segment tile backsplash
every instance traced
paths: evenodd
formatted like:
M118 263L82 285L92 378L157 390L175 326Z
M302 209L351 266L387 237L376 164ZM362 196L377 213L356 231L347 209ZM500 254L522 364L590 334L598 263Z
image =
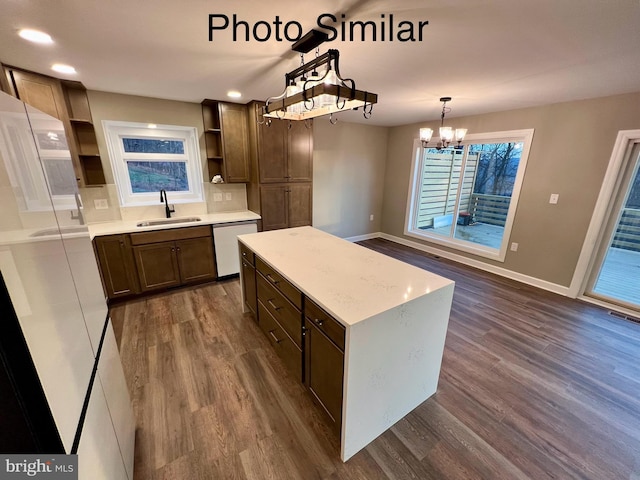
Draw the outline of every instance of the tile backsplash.
M84 208L84 217L87 223L98 223L122 220L141 220L165 217L164 206L159 202L155 205L136 207L120 207L116 184L109 184L101 186L82 188L80 192ZM206 202L194 203L178 203L174 205L176 211L173 215L177 217L211 213L238 211L247 210L246 184L212 184L207 182L202 184ZM171 205L170 195L168 201Z

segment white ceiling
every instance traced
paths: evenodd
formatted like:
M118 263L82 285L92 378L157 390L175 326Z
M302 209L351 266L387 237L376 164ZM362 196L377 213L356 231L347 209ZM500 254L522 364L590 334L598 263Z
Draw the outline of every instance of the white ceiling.
M243 102L279 94L284 89L284 73L299 66L299 59L290 49L290 42L276 41L274 32L269 42L233 41L231 28L214 33L213 42L209 42L208 14L222 14L249 22L274 21L277 14L283 22L298 20L305 32L314 27L319 14L346 14L347 20L373 20L380 24L380 14L393 14L395 21L428 21L422 42L334 41L321 47L339 49L341 74L354 79L358 88L379 94L379 102L369 123L388 126L406 124L440 117L440 96L453 96L451 117L548 104L570 100L640 91L640 0L318 0L314 2L295 0L247 1L191 0L0 0L0 62L60 77L48 69L53 62L75 65L78 75L65 77L79 80L90 89L196 102L205 98L226 99L227 90L241 90ZM56 43L46 46L28 43L16 35L20 28L34 28L48 32ZM359 113L341 114L346 121L364 121Z

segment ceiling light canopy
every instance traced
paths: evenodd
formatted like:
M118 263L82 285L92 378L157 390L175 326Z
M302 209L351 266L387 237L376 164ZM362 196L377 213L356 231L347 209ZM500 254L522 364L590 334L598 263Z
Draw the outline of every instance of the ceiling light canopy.
M24 39L35 43L46 44L52 44L53 42L52 37L47 33L32 29L21 29L18 33L19 36Z
M356 89L355 81L351 79L342 79L339 68L339 50L331 49L321 56L317 47L329 38L325 32L313 30L293 45L292 49L299 52L301 57L301 66L285 75L285 90L281 95L268 98L262 112L264 117L293 120L305 120L330 114L330 122L335 123L332 118L333 113L355 109L362 108L364 117L369 118L372 113L373 106L377 101L377 94ZM316 57L305 65L304 54L316 47Z
M55 64L53 65L52 65L51 69L59 73L68 74L75 74L77 73L74 67L72 66L67 65L63 64Z
M454 130L452 127L445 127L444 122L445 114L452 110L446 106L446 103L451 101L452 97L441 97L440 100L443 104L441 115L441 126L439 130L440 139L434 147L438 150L448 147L455 137L457 144L456 148L462 148L461 144L467 132L467 128L459 128ZM429 148L428 144L432 137L434 131L430 128L420 128L420 138L423 148Z

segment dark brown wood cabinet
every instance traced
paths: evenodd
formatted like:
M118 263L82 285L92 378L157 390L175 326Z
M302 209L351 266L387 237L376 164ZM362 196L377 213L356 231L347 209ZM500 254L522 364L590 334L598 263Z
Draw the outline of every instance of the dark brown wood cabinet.
M242 286L244 294L244 300L245 304L253 314L255 319L258 320L257 299L256 274L255 263L255 255L252 251L242 244L240 244L242 271Z
M306 297L305 302L305 319L304 323L305 349L305 384L315 402L321 406L328 416L334 431L340 433L342 417L343 381L344 369L344 327Z
M58 79L13 67L5 66L5 72L10 88L14 95L26 103L60 120L63 124L66 136L69 141L69 149L77 181L80 186L93 185L100 185L105 183L104 171L99 153L87 95L85 87L79 82Z
M246 105L218 101L206 99L201 103L202 107L209 180L215 175L220 174L226 183L249 183L249 149L248 114Z
M106 294L109 299L113 299L130 296L140 292L136 267L128 234L95 237L94 241L94 245Z
M249 132L251 151L251 181L247 188L249 208L262 216L261 230L269 230L308 225L312 224L312 180L313 134L312 124L307 122L285 121L273 119L270 124L260 117L261 102L252 102L249 106L250 117Z
M159 289L168 288L185 284L215 279L216 275L211 228L207 226L192 227L145 232L131 234L131 238L141 291L145 292Z
M311 225L312 207L312 187L310 183L296 184L292 183L284 185L260 185L260 192L262 227L264 231L292 227Z

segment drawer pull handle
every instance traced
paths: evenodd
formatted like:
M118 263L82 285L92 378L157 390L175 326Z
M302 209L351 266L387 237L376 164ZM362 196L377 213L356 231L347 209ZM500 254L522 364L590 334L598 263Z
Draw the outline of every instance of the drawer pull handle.
M270 306L275 310L277 311L281 309L283 307L280 307L276 306L272 300L273 299L268 299L267 301Z
M272 331L269 331L270 336L272 337L276 344L278 344L283 340L278 339L274 333L275 330L270 330Z
M246 257L246 252L243 252L242 255L244 257Z
M324 322L322 322L324 321L317 318L316 318L313 320L316 325L320 327L322 326Z
M267 277L266 277L269 281L275 285L276 285L280 282L279 281L275 279L270 275L272 274L267 274Z

